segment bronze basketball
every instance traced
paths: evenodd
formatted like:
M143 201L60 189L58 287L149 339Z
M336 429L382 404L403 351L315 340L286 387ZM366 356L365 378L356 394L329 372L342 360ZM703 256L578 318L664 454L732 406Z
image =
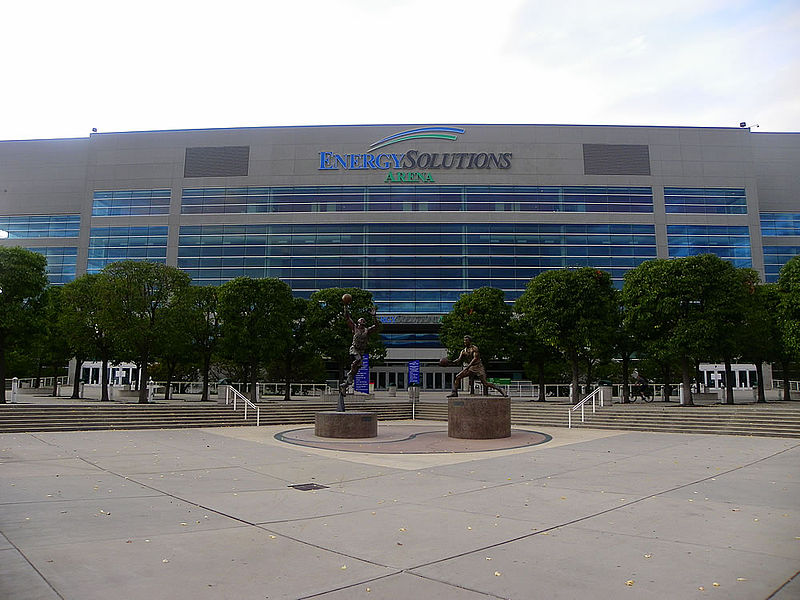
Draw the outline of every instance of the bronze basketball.
M352 297L349 293L345 293L342 297L342 300L343 304L347 305L351 303L352 299Z
M445 367L450 366L451 364L450 360L446 357L445 357L441 359L440 358L439 364L440 366Z

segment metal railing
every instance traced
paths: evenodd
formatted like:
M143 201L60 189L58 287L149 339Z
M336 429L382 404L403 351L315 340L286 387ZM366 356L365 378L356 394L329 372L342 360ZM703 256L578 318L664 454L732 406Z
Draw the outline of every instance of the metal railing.
M800 391L800 381L790 381L788 382L790 391ZM773 382L774 387L781 389L784 389L784 380L776 379Z
M228 405L232 402L234 411L237 411L237 401L244 405L244 419L247 419L248 408L256 411L256 426L260 426L260 408L253 403L234 387L230 385L225 385L225 404Z
M568 428L572 428L572 413L579 408L581 412L581 423L585 421L584 407L590 400L592 405L592 412L596 413L596 403L601 407L604 405L602 391L604 386L602 386L597 388L576 404L568 409Z

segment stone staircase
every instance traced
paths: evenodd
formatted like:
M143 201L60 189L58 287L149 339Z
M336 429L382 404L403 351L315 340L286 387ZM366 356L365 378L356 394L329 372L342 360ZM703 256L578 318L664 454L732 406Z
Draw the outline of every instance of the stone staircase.
M764 404L716 405L687 407L674 403L655 402L650 404L615 404L598 409L592 414L591 405L585 407L585 423L580 422L580 408L572 414L573 428L588 427L588 428L678 433L697 433L800 438L800 403L786 403L780 402ZM512 424L520 426L567 427L569 404L552 402L512 402ZM447 420L447 405L442 403L423 403L416 406L417 419Z
M242 407L234 411L232 407L214 403L170 404L100 404L10 404L0 405L0 433L27 432L125 429L154 429L256 425L255 411L249 410L246 421ZM336 404L304 401L259 403L261 425L313 423L316 411L335 410ZM408 402L396 403L371 403L350 403L349 409L376 411L379 420L398 420L411 418L411 406Z
M231 407L215 403L185 403L121 404L0 404L0 433L18 432L209 427L255 425L255 413L250 410L245 421L241 407L235 412ZM674 402L668 403L655 402L651 404L614 404L603 408L592 414L590 405L585 409L586 421L581 424L579 411L573 412L573 427L680 433L702 433L800 438L800 403L775 402L764 405L747 404L683 407ZM259 403L262 425L312 424L316 412L335 409L335 403L315 401L266 401ZM566 427L569 404L562 402L527 402L513 401L512 406L512 423L517 426L544 427ZM409 402L349 402L348 409L376 411L379 421L412 419L412 408ZM415 407L416 419L447 421L447 404L442 402L420 402Z

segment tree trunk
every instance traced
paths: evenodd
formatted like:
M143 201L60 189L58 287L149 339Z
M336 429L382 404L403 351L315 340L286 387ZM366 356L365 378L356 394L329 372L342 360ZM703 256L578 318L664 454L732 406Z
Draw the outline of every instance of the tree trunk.
M203 358L203 386L201 396L201 401L209 401L209 381L210 359L210 354L206 354Z
M148 395L149 391L148 386L148 362L149 358L148 354L144 354L141 358L141 365L139 371L140 375L139 403L145 404L149 403Z
M43 365L40 359L37 363L37 370L35 379L32 387L36 389L40 389L41 383Z
M255 403L257 400L258 391L257 388L257 378L258 372L257 365L253 364L250 369L250 400Z
M543 360L538 362L538 380L539 396L538 400L542 402L546 401L545 378L545 364Z
M167 377L164 395L164 400L169 402L171 395L171 386L173 378L176 365L174 366L169 362L167 362L168 371L167 372Z
M684 405L693 406L691 378L691 366L688 357L684 356L681 360L682 381L683 383Z
M101 365L101 402L106 402L110 401L108 390L109 383L108 362L108 357L103 355Z
M53 377L53 383L52 394L53 398L58 397L58 374L59 370L57 365L55 363L52 367Z
M757 403L766 403L765 393L763 379L763 363L760 361L756 361L757 383Z
M789 361L781 361L781 367L783 374L783 401L791 401L790 387L789 376Z
M577 353L571 353L570 360L572 371L572 389L571 404L577 404L580 400L579 377L579 359Z
M662 366L662 377L664 381L664 385L662 394L663 396L662 400L666 402L670 400L672 391L671 380L671 368L668 362Z
M630 374L630 355L624 354L622 358L622 403L630 403L630 388L629 384Z
M73 384L73 389L71 399L76 399L80 398L80 389L81 377L82 365L84 361L83 357L76 356L76 363Z
M5 351L5 341L4 336L0 335L0 383L3 383L0 386L0 404L6 404L6 397L5 382L6 374Z
M731 364L731 358L725 355L724 360L725 372L726 404L734 405L734 379Z

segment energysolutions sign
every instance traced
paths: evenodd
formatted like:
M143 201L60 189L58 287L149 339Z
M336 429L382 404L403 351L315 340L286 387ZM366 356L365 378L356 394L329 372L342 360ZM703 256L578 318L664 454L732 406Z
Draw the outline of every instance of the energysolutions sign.
M474 152L425 152L413 148L401 153L382 150L392 145L413 140L433 140L455 142L466 130L461 128L441 126L430 126L401 131L374 142L364 153L348 153L342 154L329 151L320 151L320 170L345 170L352 171L371 170L386 171L384 183L435 183L433 171L457 169L509 169L511 165L512 153Z

